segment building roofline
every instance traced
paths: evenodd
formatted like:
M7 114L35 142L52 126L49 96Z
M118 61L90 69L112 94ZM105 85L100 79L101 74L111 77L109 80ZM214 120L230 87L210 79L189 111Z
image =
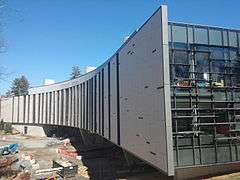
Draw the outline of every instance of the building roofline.
M165 5L160 5L162 6L158 7L154 13L138 28L132 33L129 37L115 52L112 56L111 56L104 62L94 70L83 75L78 78L74 79L75 80L76 80L82 77L99 70L104 64L108 63L110 59L118 53L134 36L153 16L164 6L167 6ZM209 27L218 29L234 31L238 31L240 34L240 29L234 29L222 27L206 25L196 24L192 23L178 22L172 21L168 21L168 23L183 25L197 26L200 27ZM48 85L42 85L34 86L29 89L32 89L37 88L50 86L52 85L61 84L72 80L66 79L68 80L65 80Z
M99 70L99 68L100 68L110 61L110 59L118 53L119 53L122 48L130 41L139 30L143 28L143 26L158 12L163 6L167 6L165 5L161 5L161 6L157 8L157 9L143 24L133 32L131 33L129 37L115 52L112 56L111 56L104 62L94 70L85 74L84 74L79 77L75 79L72 79L75 80L80 79L82 77L92 73ZM64 81L57 82L53 84L47 85L40 85L31 87L30 89L38 88L42 87L46 87L59 84L65 83L72 80L69 79L66 80L62 80Z
M208 25L193 23L180 22L182 21L178 22L174 21L167 21L172 24L187 25L199 27L203 27L207 28L206 27L218 29L227 30L240 32L240 29L237 29L225 27L212 25Z

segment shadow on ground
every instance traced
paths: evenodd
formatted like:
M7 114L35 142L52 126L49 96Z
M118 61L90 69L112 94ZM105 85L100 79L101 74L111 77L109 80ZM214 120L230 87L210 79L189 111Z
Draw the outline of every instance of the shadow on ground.
M72 144L76 149L79 155L81 155L83 164L88 167L88 172L90 179L97 180L114 180L118 179L131 180L152 180L167 179L171 179L158 172L157 170L150 166L145 163L116 145L96 134L90 133L87 131L76 128L65 127L61 126L44 126L43 128L47 136L50 137L54 136L58 138L69 138Z

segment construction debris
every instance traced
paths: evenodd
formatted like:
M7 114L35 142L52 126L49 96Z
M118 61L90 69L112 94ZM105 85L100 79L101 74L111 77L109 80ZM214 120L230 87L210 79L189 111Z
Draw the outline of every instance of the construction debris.
M78 170L78 165L77 165L73 163L68 161L58 160L57 161L53 161L53 168L59 168L59 171L57 172L60 176L64 178L73 177L77 174Z
M14 143L16 144L10 144L3 146L0 147L0 156L2 156L12 154L18 153L19 146L17 145L19 144Z
M58 154L59 154L73 158L75 158L79 155L78 154L75 149L71 149L71 148L64 146L60 146L62 147L57 148L57 150L56 150Z
M5 168L12 165L13 163L18 161L18 158L14 156L8 156L0 158L0 168Z
M12 179L16 180L25 179L39 179L43 180L58 179L63 179L61 178L66 177L81 178L79 177L89 178L88 176L87 167L82 166L82 156L78 155L77 150L70 144L70 139L66 139L62 140L55 138L48 138L24 136L20 134L18 135L5 135L0 138L0 178L7 179ZM53 167L53 160L58 163L59 163L59 167Z
M84 166L80 166L78 169L78 174L83 177L87 178L91 178L90 177L88 173L88 167Z
M27 172L21 172L14 178L12 179L15 180L30 180L31 178L31 173L26 171Z

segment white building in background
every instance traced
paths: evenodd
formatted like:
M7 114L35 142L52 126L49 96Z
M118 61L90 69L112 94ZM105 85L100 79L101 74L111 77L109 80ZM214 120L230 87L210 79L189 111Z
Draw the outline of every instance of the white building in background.
M86 73L90 72L96 69L96 67L90 66L86 66L85 70L85 74Z
M125 36L122 41L122 43L124 43L128 40L130 36Z
M49 79L45 79L43 83L43 85L50 85L55 83L55 80Z

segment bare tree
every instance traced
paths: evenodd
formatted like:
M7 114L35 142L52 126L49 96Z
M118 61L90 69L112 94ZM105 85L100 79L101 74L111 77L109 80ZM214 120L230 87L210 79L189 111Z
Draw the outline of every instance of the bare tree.
M74 79L80 77L81 76L81 72L79 66L76 66L76 65L72 67L72 71L70 75L70 79Z

